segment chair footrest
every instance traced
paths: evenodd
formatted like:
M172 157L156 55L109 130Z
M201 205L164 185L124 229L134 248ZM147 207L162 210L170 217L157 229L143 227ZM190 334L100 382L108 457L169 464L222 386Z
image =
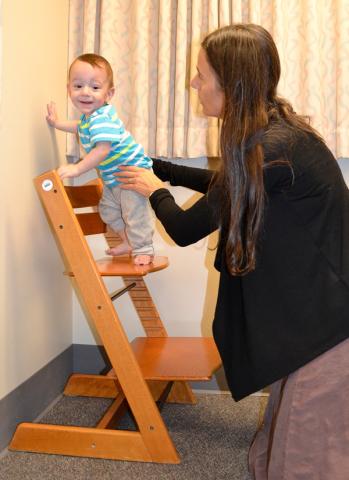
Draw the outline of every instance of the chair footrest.
M209 380L214 372L221 366L221 360L215 344L213 338L208 337L138 337L131 342L133 351L142 371L144 378L148 380L184 380L201 381Z

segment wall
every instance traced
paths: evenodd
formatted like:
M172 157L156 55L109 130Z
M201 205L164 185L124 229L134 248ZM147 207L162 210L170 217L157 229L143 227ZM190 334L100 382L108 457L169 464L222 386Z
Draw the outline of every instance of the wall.
M344 178L345 179L348 186L349 186L349 158L344 159L342 158L338 160L340 168L341 168Z
M63 267L30 179L43 171L53 168L64 155L65 134L54 135L48 130L44 117L47 100L54 99L63 115L66 107L65 87L67 62L68 0L32 0L25 2L18 0L2 0L3 46L2 73L2 117L0 136L4 170L0 181L2 225L0 240L1 269L0 328L0 399L34 374L68 347L72 341L72 313L74 318L73 344L93 344L98 343L75 298L71 304L71 290L69 284L61 274ZM216 236L186 248L176 248L158 224L155 240L156 253L169 256L170 265L169 269L148 276L146 281L170 335L209 335L217 290L218 275L212 267L214 252L206 247L215 248ZM142 332L133 308L125 295L116 305L130 339ZM173 190L179 204L187 206L197 198L187 189L177 188ZM96 254L103 255L104 244L90 239ZM349 160L343 160L341 166L349 184ZM187 164L206 167L206 159L198 159ZM118 281L110 282L110 290L118 289ZM16 134L20 120L20 140Z
M44 117L47 101L55 99L63 112L66 108L66 83L69 0L2 0L3 36L2 40L1 119L0 141L2 158L1 195L2 212L0 246L1 257L0 342L0 400L16 388L63 351L70 346L72 337L72 314L71 287L62 274L63 267L32 183L33 177L57 166L59 157L64 155L65 139L52 137Z

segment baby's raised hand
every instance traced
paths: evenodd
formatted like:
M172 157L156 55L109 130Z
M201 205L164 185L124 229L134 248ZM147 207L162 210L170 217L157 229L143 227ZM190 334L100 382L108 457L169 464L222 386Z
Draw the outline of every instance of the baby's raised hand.
M47 104L47 112L46 119L49 125L53 127L55 127L58 120L57 110L56 109L56 104L53 102L49 102L51 103Z
M76 177L80 175L80 171L78 165L79 164L67 164L60 166L57 170L57 172L61 179L67 178L71 178Z

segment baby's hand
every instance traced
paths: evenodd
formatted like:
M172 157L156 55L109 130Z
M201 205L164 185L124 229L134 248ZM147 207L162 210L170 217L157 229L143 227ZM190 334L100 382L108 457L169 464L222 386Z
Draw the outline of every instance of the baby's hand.
M76 177L80 175L78 164L68 164L60 166L57 170L57 172L61 179L70 178Z
M58 120L57 110L56 109L56 104L53 102L49 102L51 103L47 104L47 112L46 119L49 125L53 127L55 127Z

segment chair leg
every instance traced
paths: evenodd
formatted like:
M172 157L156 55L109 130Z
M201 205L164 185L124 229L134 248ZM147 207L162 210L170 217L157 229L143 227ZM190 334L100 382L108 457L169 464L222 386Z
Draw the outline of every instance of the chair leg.
M186 381L175 381L167 399L167 403L191 404L196 404L197 400L191 388Z
M117 380L115 377L100 375L73 374L70 377L64 390L64 395L69 396L85 396L90 397L113 398L117 396L120 390Z
M107 430L101 429L26 423L23 423L18 426L9 448L11 450L25 451L73 456L99 458L119 460L153 462L164 463L179 463L178 455L167 455L152 457L147 448L140 433L138 432Z

